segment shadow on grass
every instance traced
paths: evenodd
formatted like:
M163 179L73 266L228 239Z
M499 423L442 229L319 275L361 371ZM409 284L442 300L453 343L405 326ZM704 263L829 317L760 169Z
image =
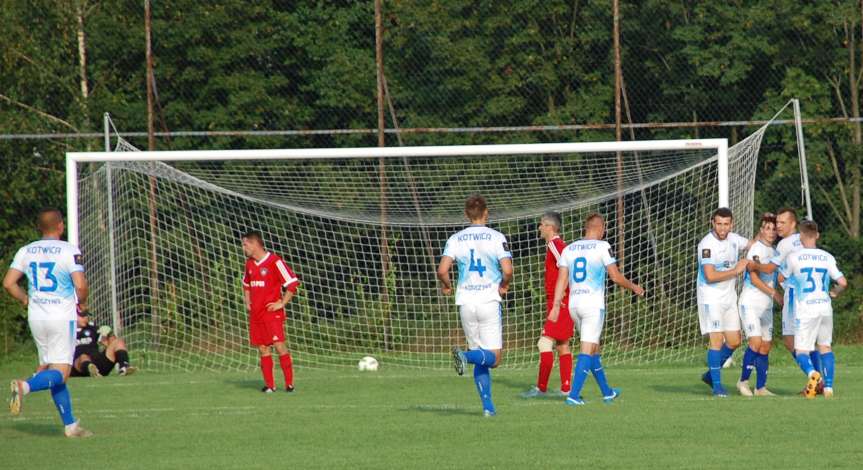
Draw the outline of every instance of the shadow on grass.
M474 410L473 408L469 409L450 405L413 405L400 408L400 412L404 412L417 413L415 412L434 414L444 416L453 416L457 415L466 416L482 416L481 408L478 405Z
M710 395L710 389L704 384L699 382L697 383L676 385L672 384L660 384L650 385L650 388L659 393L666 394L692 396L706 397Z
M248 379L233 378L222 381L224 383L233 386L240 389L247 390L253 390L260 391L264 385L262 379Z
M62 428L56 424L41 423L23 422L13 423L11 429L19 432L29 434L35 436L58 437L63 437Z

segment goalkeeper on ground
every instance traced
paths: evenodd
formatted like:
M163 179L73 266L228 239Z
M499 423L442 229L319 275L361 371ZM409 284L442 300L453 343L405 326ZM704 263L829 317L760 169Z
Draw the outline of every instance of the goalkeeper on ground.
M71 377L100 377L108 375L117 366L119 375L124 376L133 374L137 369L129 363L129 355L124 341L113 334L111 327L105 325L99 326L90 321L89 311L78 311L76 337L76 345L74 353L73 366L71 372Z

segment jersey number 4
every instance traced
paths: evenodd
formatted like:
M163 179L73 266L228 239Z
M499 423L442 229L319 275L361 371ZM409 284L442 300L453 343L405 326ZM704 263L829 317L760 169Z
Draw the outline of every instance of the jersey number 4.
M817 285L813 277L813 271L816 273L821 275L822 281L822 290L826 292L829 288L828 278L827 274L828 270L823 268L802 268L800 271L807 274L807 284L803 291L805 293L816 291Z
M45 262L41 263L31 262L29 265L31 271L32 277L33 288L41 292L53 292L57 290L58 286L58 281L53 272L55 266L55 262ZM39 275L42 270L44 270L44 277L40 279ZM46 285L44 284L50 283L50 285Z
M475 259L474 254L475 250L470 248L470 258L469 271L473 271L478 272L479 276L482 277L487 268L482 265L482 259Z

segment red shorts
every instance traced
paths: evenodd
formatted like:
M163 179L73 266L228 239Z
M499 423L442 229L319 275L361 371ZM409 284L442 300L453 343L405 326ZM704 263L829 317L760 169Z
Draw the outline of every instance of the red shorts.
M546 319L541 335L546 336L561 342L567 342L572 338L574 330L574 323L570 315L568 306L564 303L560 310L560 314L556 323ZM549 312L551 309L550 302L546 311Z
M284 316L279 315L258 321L250 321L249 327L250 341L253 346L269 346L276 342L285 342L284 323Z

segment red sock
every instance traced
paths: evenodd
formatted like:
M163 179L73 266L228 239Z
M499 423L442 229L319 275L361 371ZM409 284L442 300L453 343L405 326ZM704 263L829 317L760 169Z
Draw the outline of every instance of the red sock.
M274 387L274 380L273 369L274 365L273 360L271 355L266 356L261 356L260 365L264 380L265 384L268 388L273 389Z
M554 353L550 351L540 353L540 363L537 387L541 392L546 392L551 371L553 367Z
M279 356L279 361L285 378L286 388L289 388L293 386L293 382L292 359L290 353Z
M561 380L561 391L568 393L571 389L571 382L573 374L573 361L572 354L559 355L559 368Z

